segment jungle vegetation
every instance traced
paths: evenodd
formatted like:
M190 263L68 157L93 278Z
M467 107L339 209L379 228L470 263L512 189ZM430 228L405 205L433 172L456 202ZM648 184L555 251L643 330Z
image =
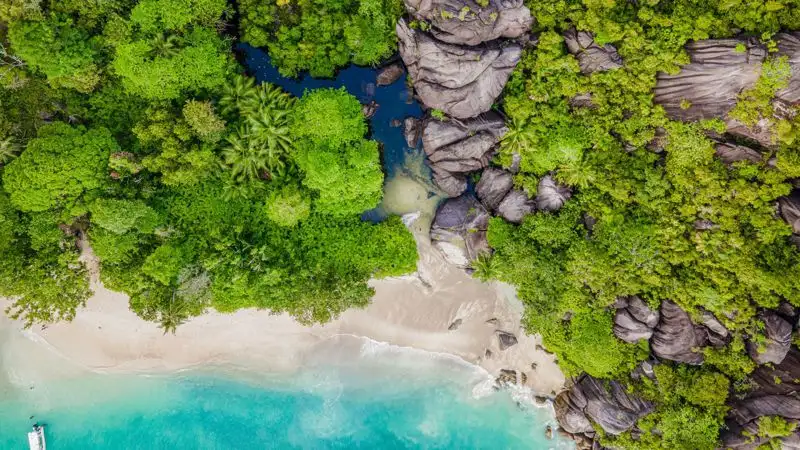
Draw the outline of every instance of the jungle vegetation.
M71 319L90 294L88 269L78 258L88 242L99 261L101 278L106 287L129 294L131 308L144 319L158 322L167 332L210 308L225 312L250 307L289 312L304 322L326 321L350 307L366 306L372 294L368 278L404 274L416 269L416 245L398 217L376 224L360 220L361 213L377 206L382 196L383 179L377 142L367 139L368 128L358 100L343 90L316 90L296 99L270 83L259 84L242 73L231 52L233 38L225 34L232 12L225 0L112 0L103 2L2 0L0 4L0 38L2 43L0 81L0 295L16 300L8 312L28 324ZM393 50L391 43L360 60L371 63ZM382 14L382 5L364 5L364 14Z

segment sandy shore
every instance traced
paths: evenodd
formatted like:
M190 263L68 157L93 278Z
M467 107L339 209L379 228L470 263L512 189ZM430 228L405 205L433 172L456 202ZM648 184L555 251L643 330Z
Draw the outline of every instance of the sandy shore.
M19 346L46 348L85 369L101 372L150 372L173 371L205 365L233 365L260 371L291 371L302 367L304 358L320 343L340 335L352 335L400 346L454 355L484 368L494 376L503 368L525 373L526 385L538 394L551 395L559 391L565 380L552 356L538 348L539 336L526 336L520 326L523 307L508 285L482 283L466 275L462 269L449 265L426 239L431 216L428 212L410 226L417 237L420 256L417 273L407 277L371 281L376 293L371 305L361 310L349 310L327 325L303 326L286 314L274 315L266 311L244 310L231 314L210 312L179 327L175 335L165 334L155 324L143 321L129 310L127 296L102 288L93 273L95 294L72 322L23 330L19 324L0 317L0 334L5 354L20 353ZM520 342L504 350L499 348L498 330L514 334ZM15 344L19 349L8 349Z

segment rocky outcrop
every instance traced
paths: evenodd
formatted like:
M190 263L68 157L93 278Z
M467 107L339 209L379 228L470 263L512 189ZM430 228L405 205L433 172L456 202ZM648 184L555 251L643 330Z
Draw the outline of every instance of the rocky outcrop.
M394 63L382 68L378 72L376 82L377 86L387 86L392 84L399 80L404 75L405 71L401 63Z
M530 12L524 5L523 0L485 0L481 1L463 0L404 0L406 8L412 16L431 25L431 34L437 39L447 43L473 46L500 38L519 38L529 31L533 22Z
M704 355L696 350L705 345L707 341L707 333L704 327L696 325L690 320L689 315L673 302L666 300L662 302L660 310L660 319L651 339L651 348L653 353L660 358L683 363L697 365L704 361Z
M513 175L506 171L495 168L488 168L482 172L481 177L476 186L476 193L481 202L490 210L495 211L502 201L511 190L513 186Z
M421 136L421 130L422 122L418 119L414 117L406 117L403 121L402 125L403 127L403 134L406 141L408 147L412 148L416 148L418 143Z
M556 415L560 425L566 431L573 434L593 432L592 422L596 423L607 433L617 435L632 428L637 420L653 411L653 405L633 395L629 394L624 386L615 381L606 382L584 374L571 389L558 395L555 402Z
M767 311L759 315L764 325L764 331L763 340L748 340L747 345L747 349L748 353L753 360L759 364L766 364L768 363L777 364L781 363L789 351L791 345L792 329L792 325L773 311Z
M615 314L613 333L620 339L626 342L633 343L643 339L650 339L653 334L653 331L659 321L659 311L654 311L642 300L637 296L626 297L619 300L617 304L618 308Z
M536 208L545 211L557 211L571 198L572 192L570 188L559 184L555 181L551 175L546 175L539 182L535 204Z
M741 161L746 161L757 164L763 162L763 156L760 152L748 147L731 143L722 142L715 145L715 156L719 158L725 165L730 166Z
M511 190L500 203L497 208L498 215L510 222L520 224L524 218L535 210L535 204L523 190Z
M490 215L475 197L470 194L466 194L456 198L450 199L444 202L438 210L431 231L431 238L433 243L445 256L450 263L465 267L482 253L490 251L487 240L486 232Z
M497 331L498 342L500 350L503 351L517 344L518 340L514 334L502 331Z
M730 334L728 329L711 313L707 311L703 311L701 318L701 323L706 329L709 342L715 347L723 347L730 342Z
M767 57L767 48L755 38L735 38L731 39L714 39L693 42L685 46L691 62L683 67L677 75L659 74L654 92L654 101L664 107L668 115L674 119L688 121L717 118L725 120L728 134L753 141L765 147L774 146L774 121L772 117L763 118L754 125L745 125L728 116L736 104L740 93L754 87L760 76L762 65ZM779 90L773 102L775 118L791 118L795 113L791 107L800 101L800 33L781 33L776 36L778 47L777 56L786 56L793 69L787 88Z
M434 183L448 196L456 197L466 191L467 185L466 175L487 167L501 138L508 131L502 118L497 113L488 113L475 118L461 121L453 119L442 121L430 118L425 121L422 132L423 149L428 156L428 160L433 172Z
M410 28L403 18L397 24L400 54L409 72L416 92L420 99L427 107L440 110L449 116L461 119L474 117L490 110L495 100L499 96L521 56L521 48L518 44L494 41L474 46L466 46L447 43L434 38L431 34Z
M601 46L595 42L592 33L570 29L563 34L568 51L572 54L576 56L582 73L587 74L599 71L605 71L622 67L623 63L622 59L615 48L608 44Z

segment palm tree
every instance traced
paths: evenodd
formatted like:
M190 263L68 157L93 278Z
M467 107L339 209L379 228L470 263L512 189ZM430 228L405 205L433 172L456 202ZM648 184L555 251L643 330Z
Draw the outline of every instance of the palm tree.
M290 154L293 148L292 141L290 137L289 117L289 110L280 110L262 106L257 112L248 116L248 121L251 134L249 138L255 141L263 147L267 153L268 159L267 164L271 171L281 172L285 166L283 161L286 156Z
M180 49L180 38L176 35L168 35L161 33L151 40L151 46L152 48L151 53L155 56L168 58L177 55Z
M16 157L20 150L20 146L14 142L11 137L7 137L7 138L0 140L0 166L6 165L13 159Z
M238 113L245 109L250 105L254 104L258 101L259 97L254 80L255 79L237 74L232 83L228 83L224 88L224 93L219 102L223 114L228 115Z
M229 145L223 150L221 155L225 164L231 167L233 178L238 181L254 181L260 178L261 174L268 171L270 155L266 149L256 141L250 138L251 133L248 126L243 126L238 129L236 133L228 136L227 140Z
M176 293L174 291L172 296L165 308L160 311L159 326L164 330L164 334L171 332L172 334L176 334L177 327L185 323L188 319L189 315L186 302L176 297Z
M511 152L512 153L521 154L523 150L530 147L534 141L534 134L524 121L515 118L511 121L508 132L503 136L501 144L502 148Z
M585 159L580 159L582 160L573 161L563 165L559 169L556 175L557 179L570 186L577 187L583 189L587 188L595 179L593 168L591 166Z

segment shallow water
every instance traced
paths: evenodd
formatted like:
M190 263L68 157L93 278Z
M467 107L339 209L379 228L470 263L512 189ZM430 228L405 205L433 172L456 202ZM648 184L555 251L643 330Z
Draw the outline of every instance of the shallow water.
M518 404L510 393L487 388L487 373L455 358L391 346L357 338L342 338L327 342L308 358L303 369L295 374L269 375L219 369L162 376L84 374L79 377L41 382L32 389L21 386L0 398L0 449L25 448L25 434L33 420L46 424L49 449L340 449L364 448L369 449L528 449L571 448L568 442L545 439L544 428L553 423L549 410Z

